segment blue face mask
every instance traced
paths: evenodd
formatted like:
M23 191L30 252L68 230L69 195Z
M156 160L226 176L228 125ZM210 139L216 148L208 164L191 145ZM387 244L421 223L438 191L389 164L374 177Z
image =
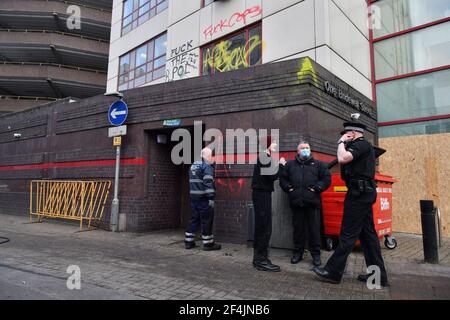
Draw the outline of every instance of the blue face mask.
M311 154L311 153L310 149L301 149L300 152L300 156L304 158L308 158Z

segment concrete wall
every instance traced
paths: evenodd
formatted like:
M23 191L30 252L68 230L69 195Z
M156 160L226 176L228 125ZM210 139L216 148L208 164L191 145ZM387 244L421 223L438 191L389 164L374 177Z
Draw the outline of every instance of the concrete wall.
M380 168L383 173L398 178L398 182L393 185L393 231L421 234L420 200L433 200L436 206L440 208L442 220L442 228L444 236L450 236L450 188L450 168L449 164L450 154L450 133L442 134L412 136L385 138L379 139L380 147L387 149L387 153L380 159Z
M114 1L111 41L110 62L108 73L108 91L116 91L118 82L119 57L166 30L168 34L167 49L166 79L160 79L145 85L199 76L200 69L200 47L213 41L259 21L262 25L263 51L263 63L267 63L308 56L341 78L350 85L368 97L372 97L368 32L367 23L367 5L365 0L347 0L343 1L327 0L288 0L278 1L244 0L218 1L201 9L201 0L170 0L168 9L122 37L121 28L122 1ZM180 76L173 72L180 60L182 55L190 60L189 71ZM233 19L233 15L246 13L245 19ZM225 27L220 26L221 21L229 21L230 17L233 21Z

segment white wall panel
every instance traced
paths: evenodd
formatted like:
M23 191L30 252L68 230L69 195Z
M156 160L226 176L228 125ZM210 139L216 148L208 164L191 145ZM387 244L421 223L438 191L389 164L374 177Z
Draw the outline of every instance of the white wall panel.
M169 26L199 10L201 6L201 0L169 0Z
M306 0L288 8L263 20L263 39L265 43L265 50L263 53L263 63L274 61L298 53L314 48L315 44L314 29L314 17L313 0Z
M263 8L263 16L265 17L276 13L288 7L305 0L264 0L262 4Z

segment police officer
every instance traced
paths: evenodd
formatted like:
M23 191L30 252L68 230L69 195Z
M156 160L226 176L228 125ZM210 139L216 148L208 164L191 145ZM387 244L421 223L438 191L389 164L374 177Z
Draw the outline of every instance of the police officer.
M342 136L338 142L337 158L341 166L341 175L348 189L344 203L344 210L338 246L324 268L316 267L313 270L320 279L324 281L337 284L341 282L348 257L354 248L356 241L360 240L367 266L378 266L381 286L388 286L388 279L381 252L380 244L374 226L372 206L376 201L377 196L374 178L375 174L375 152L373 146L363 136L366 127L362 124L355 122L345 122ZM358 275L358 280L366 282L372 274Z
M202 159L193 163L190 169L189 175L190 181L190 195L191 199L192 215L189 226L185 234L185 249L193 249L196 245L194 239L197 228L201 225L203 248L204 251L220 250L222 245L215 243L213 233L214 207L215 186L214 185L214 172L212 152L211 148L204 148L201 152Z
M301 261L304 253L306 236L306 229L308 229L309 244L309 248L313 261L314 266L321 266L320 251L321 213L320 211L321 203L320 193L326 190L331 185L331 175L326 165L312 156L310 146L307 141L301 141L296 149L298 153L294 160L289 161L283 170L280 179L280 185L283 190L288 193L290 206L292 211L294 249L291 263L295 264Z
M272 193L274 190L274 181L278 179L280 167L272 157L273 153L277 150L277 143L269 136L260 139L260 153L257 160L257 164L255 165L252 180L252 197L254 208L255 219L254 224L254 249L253 266L258 270L262 271L279 272L281 267L273 264L268 257L268 250L272 229ZM279 162L282 166L286 163L284 158L280 158ZM261 161L261 156L265 157L265 161Z

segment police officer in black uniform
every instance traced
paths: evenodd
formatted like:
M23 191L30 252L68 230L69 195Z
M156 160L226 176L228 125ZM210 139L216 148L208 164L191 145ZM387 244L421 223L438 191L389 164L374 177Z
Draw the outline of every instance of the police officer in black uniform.
M367 266L379 266L381 286L389 286L378 237L374 225L372 207L377 197L375 180L375 152L371 143L364 139L363 133L366 128L363 124L355 122L345 122L342 136L338 142L338 149L337 153L338 161L341 165L341 175L348 189L344 203L344 211L338 247L328 261L324 268L316 267L312 269L321 280L336 284L341 282L348 257L352 251L358 239L360 240ZM358 275L358 280L366 282L372 274Z

